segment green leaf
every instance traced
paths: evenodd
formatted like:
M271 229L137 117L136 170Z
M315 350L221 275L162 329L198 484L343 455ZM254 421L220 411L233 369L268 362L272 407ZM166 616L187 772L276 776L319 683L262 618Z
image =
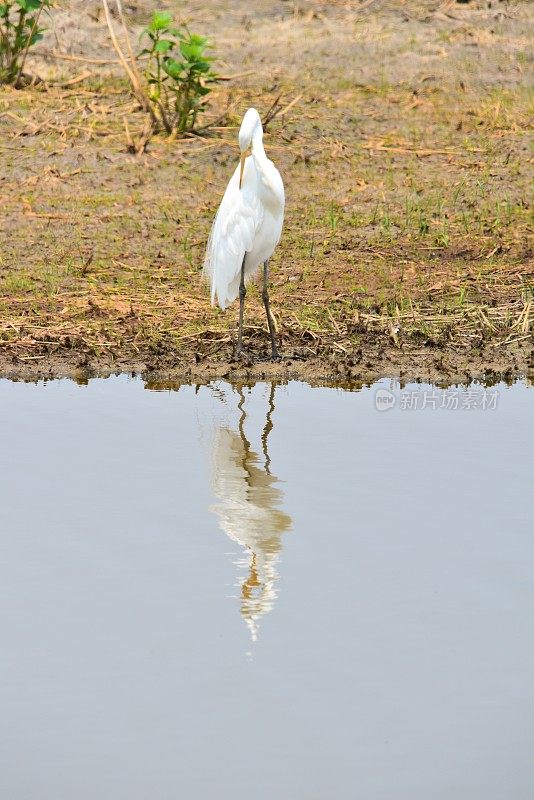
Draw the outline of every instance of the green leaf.
M168 28L172 24L173 20L172 13L165 11L155 11L149 26L149 29L154 32L164 30Z
M199 45L197 46L204 47L207 43L207 38L196 34L191 34L189 38L189 42L194 45Z
M174 47L174 43L170 40L166 39L160 39L156 44L153 51L160 53L165 53Z
M42 4L42 0L16 0L21 9L27 12L35 11L41 8Z
M204 61L195 62L192 66L193 71L200 73L207 73L211 70L211 66L209 62L202 60Z
M187 60L191 61L200 60L203 54L203 47L196 44L192 44L188 42L182 41L180 44L180 50L182 54Z
M34 32L30 39L30 46L34 45L36 43L43 40L43 32L40 30Z
M175 80L180 80L181 77L184 70L184 65L174 59L170 58L166 58L163 63L163 69L169 76Z

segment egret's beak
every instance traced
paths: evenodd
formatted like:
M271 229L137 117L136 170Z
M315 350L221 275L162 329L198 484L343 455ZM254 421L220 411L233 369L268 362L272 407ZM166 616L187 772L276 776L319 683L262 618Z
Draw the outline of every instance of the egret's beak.
M252 148L251 146L241 153L240 160L240 172L239 187L241 190L245 163L247 157L252 154Z

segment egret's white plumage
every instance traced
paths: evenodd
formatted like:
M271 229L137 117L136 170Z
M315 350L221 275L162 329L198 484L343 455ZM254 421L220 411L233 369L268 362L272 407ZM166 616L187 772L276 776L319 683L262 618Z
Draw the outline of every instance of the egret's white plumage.
M259 113L251 107L244 116L239 133L241 160L228 185L213 224L208 243L203 272L210 281L212 305L219 304L223 310L240 295L240 285L251 278L262 264L267 264L280 238L283 224L285 198L282 179L276 167L267 157L263 145L263 130ZM267 290L265 284L264 297L269 323L271 329ZM242 288L241 307L245 294Z

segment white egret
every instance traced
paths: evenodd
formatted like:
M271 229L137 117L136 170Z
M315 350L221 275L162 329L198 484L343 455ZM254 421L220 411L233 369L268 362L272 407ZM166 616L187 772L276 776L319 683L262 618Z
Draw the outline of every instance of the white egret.
M275 327L269 304L268 285L269 261L280 238L283 224L285 197L282 179L276 167L267 157L263 145L263 130L260 117L256 109L250 108L245 114L239 132L240 162L229 182L213 224L208 242L204 265L204 273L210 281L212 305L218 302L223 310L240 295L239 325L236 357L241 354L246 283L263 263L263 286L262 297L265 307L271 342L273 359L278 358L275 336Z

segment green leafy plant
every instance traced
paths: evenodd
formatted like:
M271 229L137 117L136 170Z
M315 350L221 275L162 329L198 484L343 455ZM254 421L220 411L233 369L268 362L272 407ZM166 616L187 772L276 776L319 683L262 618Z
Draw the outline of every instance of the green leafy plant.
M43 28L39 27L39 22L42 11L51 6L51 0L6 0L0 3L0 83L17 84L20 79L29 48L42 39Z
M212 68L213 58L206 53L209 47L207 39L199 35L190 33L185 25L178 27L174 25L173 18L169 12L156 11L149 25L144 29L142 36L148 39L148 44L139 55L148 57L144 76L149 86L148 97L155 117L162 129L169 133L181 133L194 129L197 123L198 114L204 112L211 87L220 80Z

